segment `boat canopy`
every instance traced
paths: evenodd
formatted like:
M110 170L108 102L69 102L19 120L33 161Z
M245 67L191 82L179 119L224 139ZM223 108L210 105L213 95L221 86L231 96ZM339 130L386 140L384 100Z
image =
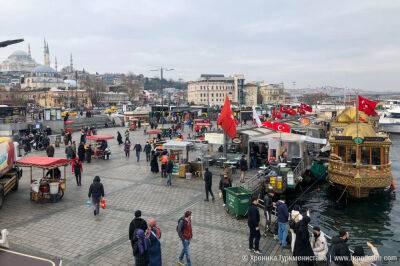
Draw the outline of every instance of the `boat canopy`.
M29 157L25 157L22 159L16 162L17 165L23 167L36 167L46 169L50 169L62 166L66 166L70 163L70 159L52 157L38 156L31 156Z

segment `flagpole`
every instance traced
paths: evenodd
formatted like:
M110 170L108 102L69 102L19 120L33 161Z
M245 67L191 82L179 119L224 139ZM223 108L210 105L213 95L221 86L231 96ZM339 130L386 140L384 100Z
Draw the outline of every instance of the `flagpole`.
M228 138L226 133L224 132L223 148L223 157L227 159L227 149L228 147L227 142L228 144L227 138Z

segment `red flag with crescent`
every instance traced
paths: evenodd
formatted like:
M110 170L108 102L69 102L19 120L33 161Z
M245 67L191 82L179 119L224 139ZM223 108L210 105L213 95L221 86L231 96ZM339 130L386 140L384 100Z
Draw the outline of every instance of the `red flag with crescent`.
M296 115L297 111L296 113L296 110L291 108L287 106L281 106L280 108L280 112L283 113L284 113L294 116L292 115Z
M282 114L278 111L277 111L275 107L273 107L272 112L272 118L277 119L282 119Z
M361 96L358 96L358 110L363 112L369 116L376 116L377 114L375 110L376 106L378 103L378 102L370 100Z
M228 96L226 96L225 101L220 114L217 121L218 125L220 125L223 129L226 134L232 139L236 137L236 128L237 124L235 118L234 120L233 114L231 109L231 105Z
M312 112L313 110L311 106L303 103L301 103L300 106L301 109L307 112Z
M276 122L266 121L262 123L262 126L278 131L283 132L290 133L290 126L288 124L280 122Z

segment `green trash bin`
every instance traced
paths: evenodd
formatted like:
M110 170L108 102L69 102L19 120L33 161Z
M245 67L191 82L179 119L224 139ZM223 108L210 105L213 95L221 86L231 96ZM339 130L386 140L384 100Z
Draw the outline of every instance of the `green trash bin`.
M242 187L230 187L225 189L226 191L226 210L230 213L234 214L237 218L240 216L244 216L247 214L250 203L250 199L252 195L252 193L246 189Z

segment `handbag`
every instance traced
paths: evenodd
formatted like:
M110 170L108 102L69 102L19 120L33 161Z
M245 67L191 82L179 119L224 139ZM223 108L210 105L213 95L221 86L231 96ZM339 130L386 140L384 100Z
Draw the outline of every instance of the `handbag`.
M100 206L102 209L106 209L106 201L103 197L100 202Z

